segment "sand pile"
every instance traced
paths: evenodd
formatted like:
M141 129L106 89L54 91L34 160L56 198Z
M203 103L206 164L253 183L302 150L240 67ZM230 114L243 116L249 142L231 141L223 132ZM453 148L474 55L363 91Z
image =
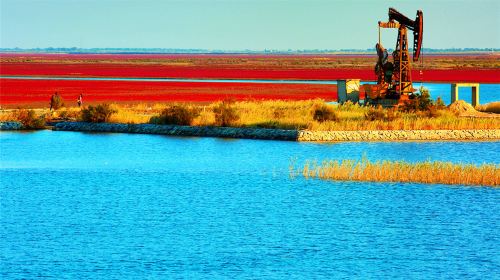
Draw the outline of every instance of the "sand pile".
M448 106L449 110L460 115L475 115L477 112L472 105L462 100L458 100Z
M448 106L448 109L453 112L460 116L467 117L476 117L489 118L493 118L500 117L500 114L488 113L478 111L470 104L462 100L458 100Z

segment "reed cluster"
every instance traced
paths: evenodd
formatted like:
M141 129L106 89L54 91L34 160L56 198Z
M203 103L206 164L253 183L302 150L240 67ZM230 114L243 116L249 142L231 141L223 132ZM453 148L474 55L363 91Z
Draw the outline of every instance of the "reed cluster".
M315 161L307 161L301 170L296 170L292 165L290 168L291 175L294 176L302 174L305 178L317 178L331 180L354 181L385 182L406 182L432 184L473 185L478 186L491 186L498 187L500 184L500 165L490 164L475 165L471 164L457 164L449 162L429 161L412 163L404 161L379 161L373 162L364 158L358 161L352 160L332 160L319 163Z

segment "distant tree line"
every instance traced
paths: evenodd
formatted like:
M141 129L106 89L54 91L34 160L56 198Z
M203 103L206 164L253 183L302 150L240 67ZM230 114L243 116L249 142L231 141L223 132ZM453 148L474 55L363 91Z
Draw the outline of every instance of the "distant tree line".
M76 48L78 47L62 48L51 47L45 48L19 48L0 48L0 52L20 52L43 53L73 53L77 54L94 53L125 54L139 54L143 53L148 54L176 54L174 53L203 54L207 53L214 54L237 54L241 53L260 54L311 54L334 53L373 53L376 48L358 49L312 49L294 50L290 49L284 50L275 49L253 50L246 49L244 50L231 50L189 49L167 48ZM447 48L443 49L423 48L423 53L447 53L476 52L500 52L500 48Z

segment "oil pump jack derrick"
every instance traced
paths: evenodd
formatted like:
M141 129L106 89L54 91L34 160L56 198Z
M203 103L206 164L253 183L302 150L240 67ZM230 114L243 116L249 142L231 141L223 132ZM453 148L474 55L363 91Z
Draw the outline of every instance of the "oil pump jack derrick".
M364 88L367 94L367 101L371 104L380 104L384 106L392 106L404 103L411 98L415 91L412 84L411 70L411 66L408 49L408 38L407 29L413 31L413 62L417 62L420 58L423 30L423 14L421 10L417 11L416 17L415 21L411 20L393 8L389 8L389 22L378 22L379 30L379 41L376 45L378 60L375 68L375 72L377 76L377 85L368 85ZM395 49L392 54L393 62L390 62L387 50L380 44L380 28L398 28L398 36Z

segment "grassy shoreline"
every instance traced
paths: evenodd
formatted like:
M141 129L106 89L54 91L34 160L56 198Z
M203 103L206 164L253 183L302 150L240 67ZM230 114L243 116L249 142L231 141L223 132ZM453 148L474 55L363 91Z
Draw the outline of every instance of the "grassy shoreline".
M222 126L252 128L267 128L318 131L368 131L391 130L455 130L478 129L500 129L500 119L498 114L462 115L448 108L433 109L426 111L401 111L390 109L376 108L348 103L341 105L329 105L320 100L309 100L307 101L261 101L217 102L206 105L183 103L155 104L121 105L111 104L108 109L113 111L105 121L111 123L140 124L145 123L158 123L165 114L184 114L182 123L175 123L176 117L165 124L177 124L195 126ZM51 112L47 109L40 109L34 110L36 117L42 118L46 121L62 120L77 121L82 120L81 109L74 108L64 108ZM0 115L0 121L19 121L19 114L24 110L1 110ZM234 114L230 120L220 121L224 114Z

